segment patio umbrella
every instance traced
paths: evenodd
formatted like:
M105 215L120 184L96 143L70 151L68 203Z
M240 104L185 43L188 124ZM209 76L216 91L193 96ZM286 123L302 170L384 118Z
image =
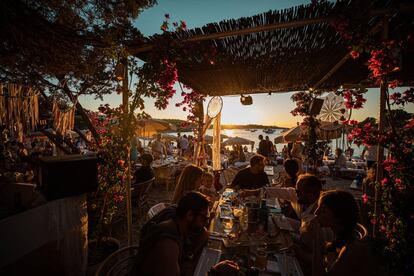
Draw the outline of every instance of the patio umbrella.
M177 141L178 137L170 134L161 134L161 140L167 141L168 142L173 141ZM153 138L156 138L156 134L155 135L154 133Z
M140 126L137 131L137 135L140 136L146 137L150 137L155 134L162 131L174 130L177 128L171 124L165 121L156 119L148 118L150 119L145 119L138 121L138 125Z
M254 141L249 140L241 137L236 137L238 136L230 138L222 143L224 146L237 145L254 145Z
M303 141L305 137L302 136L305 135L305 131L300 125L290 129L283 133L283 141L287 143L288 142Z
M316 129L318 140L322 140L335 139L341 137L343 128L343 125L333 122L321 122L320 126ZM307 130L300 125L295 127L294 127L283 133L284 142L306 141Z
M329 122L322 122L317 131L318 139L323 140L336 139L341 137L344 130L345 130L346 126L342 125L341 123Z
M213 142L213 136L209 135L205 135L204 138L205 143L210 144ZM220 135L221 139L221 141L224 139L229 138L229 136L222 134Z
M285 141L283 135L279 135L281 136L277 136L274 140L274 144L281 144L285 143Z

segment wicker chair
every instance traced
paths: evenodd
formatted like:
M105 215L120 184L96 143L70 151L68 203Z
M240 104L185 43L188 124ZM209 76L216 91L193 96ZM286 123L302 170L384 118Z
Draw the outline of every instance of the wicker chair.
M94 276L114 276L129 275L129 274L133 267L135 257L138 252L138 246L131 246L120 249L109 256L101 263L96 272Z
M155 180L155 178L153 178L149 180L144 182L138 183L134 183L131 187L131 195L133 202L137 204L138 208L137 207L138 218L141 218L144 209L150 207L150 205L148 201L148 195L151 188Z

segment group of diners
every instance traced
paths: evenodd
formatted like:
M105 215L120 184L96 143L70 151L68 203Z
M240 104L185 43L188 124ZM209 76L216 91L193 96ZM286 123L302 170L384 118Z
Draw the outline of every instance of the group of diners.
M309 174L297 175L298 167L294 161L285 160L284 165L288 176L282 187L271 187L264 169L266 158L260 155L256 155L251 158L249 167L239 171L230 186L238 191L239 197L255 196L265 191L266 197L275 198L289 202L294 212L294 217L288 219L293 229L292 236L294 243L293 248L303 270L306 275L374 275L373 260L367 246L358 235L358 230L361 226L358 222L359 214L358 207L353 195L345 191L337 190L323 191L321 182L317 176ZM207 174L200 168L190 164L183 171L178 180L171 205L160 211L143 226L140 235L139 251L135 264L134 275L192 275L197 259L208 240L209 234L207 230L212 202L219 191L214 191L213 178L211 174ZM231 261L223 261L218 264L210 271L210 275L238 275L239 268L237 264ZM211 194L205 196L206 190Z

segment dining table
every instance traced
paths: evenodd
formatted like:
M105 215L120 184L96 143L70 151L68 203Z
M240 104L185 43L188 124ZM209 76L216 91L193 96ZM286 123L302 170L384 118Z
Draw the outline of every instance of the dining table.
M226 188L211 209L211 220L209 226L209 240L201 255L193 276L205 275L209 268L221 260L231 260L237 262L242 273L250 275L287 275L297 276L304 275L293 250L292 229L287 219L282 213L280 205L277 199L265 199L265 197L252 197L241 200L236 190Z

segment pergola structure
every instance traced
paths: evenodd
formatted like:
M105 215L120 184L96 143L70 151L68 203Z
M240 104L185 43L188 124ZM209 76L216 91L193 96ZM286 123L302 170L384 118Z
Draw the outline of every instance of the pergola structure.
M344 39L333 26L348 21L352 29L360 29L371 38L390 39L398 39L400 34L405 34L414 27L414 4L408 0L378 0L370 1L348 0L334 3L328 2L321 4L300 6L280 11L271 11L253 16L207 24L201 28L163 34L171 44L170 54L174 55L179 48L189 48L191 53L177 62L179 81L205 96L218 96L315 90L324 91L334 91L341 87L380 87L379 128L384 129L385 98L388 80L383 79L380 84L372 82L364 58L352 59L350 53L349 42ZM412 85L414 81L414 60L413 49L408 48L398 54L401 61L398 72L392 73L401 81L400 86ZM145 43L132 41L127 47L128 53L145 61L150 59L152 50L156 50L158 35L149 38ZM383 156L383 149L380 145L378 152L378 166L377 181L381 176L380 166ZM210 57L201 49L208 49L215 54ZM127 88L124 84L124 95L127 95ZM124 104L128 102L125 96Z
M190 48L194 45L201 46L205 49L212 49L217 55L206 63L203 52L192 51L192 55L178 63L179 80L202 94L211 96L298 91L313 89L330 91L338 89L341 85L373 87L379 85L369 81L369 73L364 59L353 60L349 54L348 41L344 40L332 25L339 23L344 15L352 17L351 23L353 28L363 28L373 37L382 36L383 18L387 17L389 38L397 37L399 33L412 26L414 7L413 3L403 3L395 1L357 1L353 0L319 5L300 6L280 11L271 11L253 16L221 21L190 30L168 33L169 39L177 45ZM396 74L408 86L414 78L414 70L410 70L414 62L414 57L411 50L402 53L403 69ZM145 45L130 45L129 52L143 60L147 59L154 47L157 36L152 36Z

